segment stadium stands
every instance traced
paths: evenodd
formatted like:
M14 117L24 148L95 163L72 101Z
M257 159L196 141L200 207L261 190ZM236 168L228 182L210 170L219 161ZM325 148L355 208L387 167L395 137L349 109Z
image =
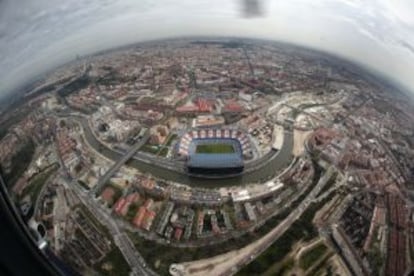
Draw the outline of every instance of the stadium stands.
M198 130L192 130L182 136L178 149L178 153L187 158L187 169L190 174L215 176L224 175L233 175L241 173L244 168L244 157L242 156L249 154L251 150L249 140L242 131L229 129L202 129ZM199 152L198 148L206 148L211 147L211 151L205 152ZM228 151L229 146L234 150Z
M246 135L242 131L230 129L202 129L200 130L193 130L185 134L181 139L178 151L179 154L183 156L188 156L190 152L188 152L190 145L194 139L204 139L208 138L212 139L213 138L220 139L229 138L233 139L238 140L241 146L243 156L248 155L251 150L251 146L249 140Z

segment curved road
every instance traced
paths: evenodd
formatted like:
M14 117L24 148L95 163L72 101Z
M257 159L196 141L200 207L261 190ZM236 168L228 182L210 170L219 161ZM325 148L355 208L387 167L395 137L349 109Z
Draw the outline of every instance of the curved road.
M129 160L128 165L133 167L144 173L149 173L164 180L196 186L207 187L212 188L227 185L236 185L260 182L264 182L268 179L272 178L276 173L289 165L291 161L292 157L293 140L292 133L285 131L283 146L281 150L275 154L268 154L263 161L263 166L258 165L257 169L253 169L248 165L245 172L240 176L232 178L222 179L203 179L188 176L185 172L175 166L171 168L171 162L163 159L153 158L143 154L136 154L133 159ZM69 116L74 118L80 122L83 128L85 136L89 144L97 151L106 157L112 160L118 160L122 158L124 154L110 149L98 141L92 132L85 117L74 115ZM181 164L179 161L177 165Z

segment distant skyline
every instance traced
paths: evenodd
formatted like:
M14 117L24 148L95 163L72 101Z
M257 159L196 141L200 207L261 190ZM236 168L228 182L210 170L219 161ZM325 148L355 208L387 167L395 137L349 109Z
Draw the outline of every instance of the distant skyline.
M407 0L400 1L384 0L371 1L355 0L300 0L278 1L264 0L260 1L262 17L245 17L241 0L225 1L214 0L210 1L170 0L154 1L116 0L64 1L54 0L22 1L0 0L0 98L27 81L81 55L91 54L103 50L143 41L181 36L230 36L266 39L287 42L328 52L380 72L414 93L414 83L411 76L414 71L414 12L414 2Z

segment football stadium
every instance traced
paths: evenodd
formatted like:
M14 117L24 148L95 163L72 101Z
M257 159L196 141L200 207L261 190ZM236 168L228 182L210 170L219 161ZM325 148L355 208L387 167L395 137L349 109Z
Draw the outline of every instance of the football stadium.
M193 130L187 133L181 138L178 151L179 155L187 157L187 172L192 175L212 177L231 175L238 175L244 170L244 156L250 154L251 150L249 140L243 132L238 130L220 129L203 129L199 130Z

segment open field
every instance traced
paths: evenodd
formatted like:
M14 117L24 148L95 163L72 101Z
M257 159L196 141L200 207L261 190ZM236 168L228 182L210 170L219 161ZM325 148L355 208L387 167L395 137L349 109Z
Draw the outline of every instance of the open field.
M126 276L130 274L130 269L120 250L116 247L114 247L100 262L95 265L96 268L101 275L114 276L119 276L124 275Z
M37 201L36 200L39 195L39 194L43 187L51 176L56 172L58 168L57 166L53 166L46 171L41 173L35 177L31 181L28 186L26 186L22 192L21 196L22 198L27 195L31 195L30 196L33 201Z
M294 142L292 153L294 156L298 156L302 155L305 149L304 144L306 140L312 132L313 131L306 131L296 130L296 128L293 132Z
M207 144L197 145L196 150L195 152L201 154L215 154L230 153L234 153L235 151L234 147L230 144L226 144L222 143L223 144Z

